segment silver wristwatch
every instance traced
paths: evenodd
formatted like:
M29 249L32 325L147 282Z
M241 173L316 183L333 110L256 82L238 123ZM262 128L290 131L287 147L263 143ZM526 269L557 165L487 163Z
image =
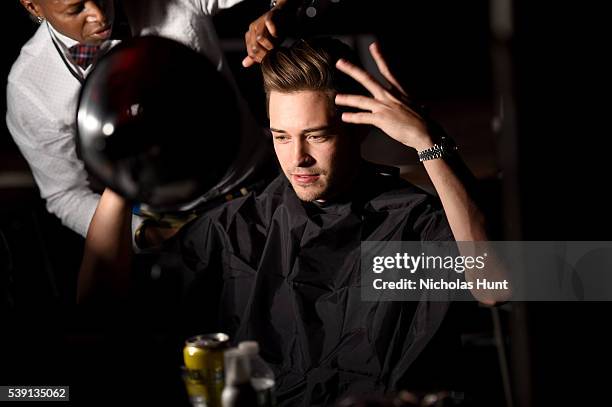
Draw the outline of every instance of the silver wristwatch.
M435 144L431 147L424 150L418 152L419 161L421 162L434 159L445 158L450 156L454 154L458 149L454 141L449 137L443 136L439 142Z

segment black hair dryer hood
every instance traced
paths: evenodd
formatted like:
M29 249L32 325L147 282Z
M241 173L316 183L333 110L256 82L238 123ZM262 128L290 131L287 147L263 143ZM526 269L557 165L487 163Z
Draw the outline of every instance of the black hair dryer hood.
M128 199L148 204L155 209L171 210L204 195L211 189L222 190L219 186L227 173L231 172L241 144L241 122L235 94L228 83L206 57L174 41L157 37L140 37L122 43L101 59L87 78L81 92L77 116L78 142L80 154L88 170L108 186Z

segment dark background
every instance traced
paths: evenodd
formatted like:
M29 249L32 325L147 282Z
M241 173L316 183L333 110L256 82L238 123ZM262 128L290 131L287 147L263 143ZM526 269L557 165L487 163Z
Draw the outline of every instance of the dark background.
M457 141L463 158L478 177L495 240L610 240L610 208L608 172L608 73L603 62L609 47L603 11L596 1L566 4L554 1L442 1L390 1L342 0L338 2L320 1L318 16L305 22L303 33L335 34L362 49L368 38L378 38L391 65L410 93L424 103ZM59 221L46 212L27 168L3 123L0 132L0 322L0 385L70 384L74 399L89 405L111 397L113 390L132 401L177 397L182 387L177 369L177 338L169 338L159 328L169 315L135 311L124 316L118 307L95 312L74 307L75 276L80 261L82 239L60 225ZM492 321L499 316L508 364L514 405L586 405L593 400L609 400L604 380L610 360L610 334L606 332L610 303L513 303L493 312L475 305L464 306L456 320L461 328L466 368L465 387L475 405L505 405L504 392ZM242 35L251 20L267 9L267 1L248 0L214 18L227 56L241 88L263 125L265 120L259 70L240 68ZM5 82L10 67L35 27L16 0L2 2L2 14L9 29L2 46L4 56L1 76ZM365 142L366 155L372 160L400 166L403 176L428 189L427 181L413 153L374 134ZM512 29L507 31L497 22L500 16ZM501 12L505 3L512 4L511 12ZM5 112L5 98L0 98L1 112Z

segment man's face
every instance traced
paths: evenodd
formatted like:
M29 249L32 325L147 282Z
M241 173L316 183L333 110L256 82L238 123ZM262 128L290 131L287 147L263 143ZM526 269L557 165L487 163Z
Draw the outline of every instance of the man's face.
M93 45L98 45L110 37L112 25L114 18L114 6L112 0L91 0L87 1L81 0L21 0L21 2L28 11L34 15L46 19L59 32L81 43Z
M283 171L289 180L299 198L304 201L328 199L335 195L348 183L350 175L354 169L355 158L358 158L359 145L358 141L350 139L338 117L330 107L330 99L326 93L319 91L305 91L286 93L271 91L269 97L269 117L275 151Z

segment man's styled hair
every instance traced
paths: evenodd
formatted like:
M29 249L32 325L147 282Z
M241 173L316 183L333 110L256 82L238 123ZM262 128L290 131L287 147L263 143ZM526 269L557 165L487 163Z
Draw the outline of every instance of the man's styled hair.
M341 57L357 65L357 61L354 52L345 44L338 40L329 37L304 40L298 40L288 47L279 47L272 50L265 56L261 64L265 94L268 103L271 90L283 93L289 93L301 91L319 91L326 92L330 99L330 107L335 109L334 97L337 93L364 94L364 89L354 80L334 66Z

